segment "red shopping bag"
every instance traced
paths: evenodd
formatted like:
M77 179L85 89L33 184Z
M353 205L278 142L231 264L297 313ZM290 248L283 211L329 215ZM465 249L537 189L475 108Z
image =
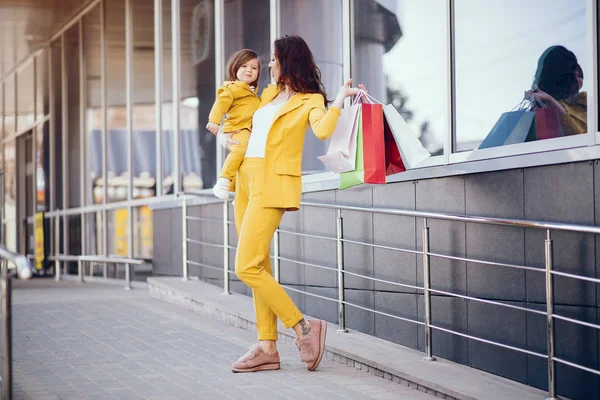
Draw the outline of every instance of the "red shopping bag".
M386 118L384 118L384 130L385 150L385 154L386 174L387 176L406 171L406 168L403 161L397 144L393 134Z
M364 103L361 108L362 116L363 149L364 165L364 183L379 184L386 184L386 162L383 115L383 109L381 104L374 104Z
M564 136L562 126L556 108L544 107L546 108L536 108L535 111L536 135L536 140L541 140L560 137Z

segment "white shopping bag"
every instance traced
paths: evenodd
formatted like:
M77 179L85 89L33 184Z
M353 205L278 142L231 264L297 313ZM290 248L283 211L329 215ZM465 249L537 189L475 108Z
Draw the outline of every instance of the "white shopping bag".
M358 117L360 110L361 104L356 103L347 108L343 109L338 121L334 134L332 135L327 154L317 158L332 172L339 173L355 170L358 121Z
M403 162L406 169L414 168L432 155L425 149L416 135L409 127L404 119L392 105L389 104L383 107L383 112L398 147Z

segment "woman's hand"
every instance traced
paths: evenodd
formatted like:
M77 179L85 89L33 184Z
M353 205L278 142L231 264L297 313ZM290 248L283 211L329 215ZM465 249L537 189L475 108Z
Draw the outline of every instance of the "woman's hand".
M220 125L212 122L210 122L206 125L206 129L212 133L213 135L217 135L218 131L219 131Z
M550 95L547 93L539 89L536 89L531 92L531 95L536 97L542 101L545 105L549 107L556 108L558 112L561 116L567 113L563 106Z
M217 136L217 140L219 144L220 145L230 151L231 151L233 145L238 145L241 143L231 138L233 134L238 132L240 131L235 131L237 132L231 132L218 134Z
M343 105L344 100L346 97L355 95L359 94L361 90L366 92L365 86L361 84L358 85L358 88L354 88L351 86L352 82L352 79L350 79L341 87L332 105L336 107L341 109Z

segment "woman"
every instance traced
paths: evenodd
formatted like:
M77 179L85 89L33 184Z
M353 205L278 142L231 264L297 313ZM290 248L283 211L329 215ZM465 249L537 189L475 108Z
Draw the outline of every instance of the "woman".
M309 123L317 137L323 140L329 138L334 132L345 97L359 94L359 88L351 88L351 80L342 86L333 104L326 111L327 99L321 79L321 73L306 42L300 36L287 36L274 41L274 53L268 66L275 84L271 85L262 92L260 106L253 116L252 131L245 156L237 175L235 190L236 195L234 207L236 227L239 239L236 257L236 275L253 290L259 343L252 346L248 352L232 365L233 372L249 372L280 369L280 360L276 345L277 335L277 317L281 320L286 328L292 328L296 334L300 360L305 363L308 370L313 371L317 368L323 355L327 324L322 320L306 320L280 284L273 279L270 261L270 242L286 210L295 211L299 209L302 190L302 153L305 134ZM230 148L237 142L226 136L226 147Z
M574 53L562 46L550 46L542 55L539 60L533 87L533 92L543 101L545 105L556 109L565 135L581 134L587 132L587 92L580 92L583 84L583 72Z

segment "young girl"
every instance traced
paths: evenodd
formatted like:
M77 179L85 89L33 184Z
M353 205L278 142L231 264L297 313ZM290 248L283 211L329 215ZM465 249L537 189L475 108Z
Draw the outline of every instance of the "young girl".
M230 152L224 163L216 184L213 189L214 194L219 198L225 200L229 199L229 190L233 191L231 184L245 155L251 131L253 114L258 108L260 101L256 93L258 83L260 76L261 65L258 54L254 51L249 49L242 49L232 55L227 65L228 79L223 86L218 89L217 98L209 114L209 121L206 127L213 134L217 135L224 113L226 115L222 132L237 132L232 136L239 144L232 147Z

